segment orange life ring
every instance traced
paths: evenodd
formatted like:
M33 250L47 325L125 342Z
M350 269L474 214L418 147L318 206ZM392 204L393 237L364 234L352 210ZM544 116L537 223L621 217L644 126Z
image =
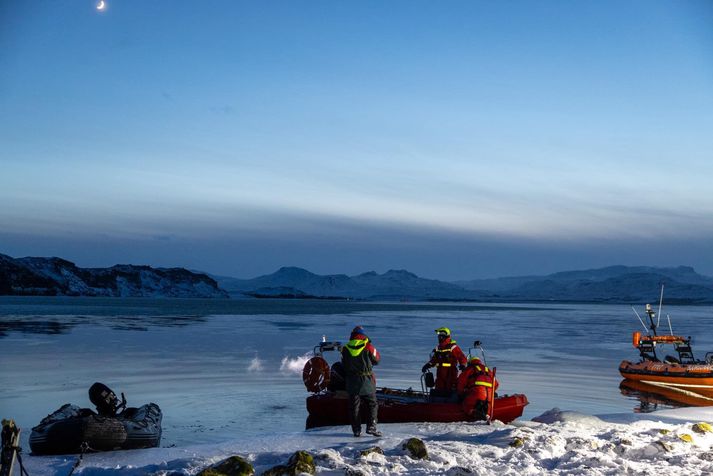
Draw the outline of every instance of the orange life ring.
M307 361L303 369L303 381L308 391L316 393L326 389L329 383L330 375L330 367L327 361L322 356L316 356Z
M635 348L638 348L641 338L641 333L638 331L634 331L632 337L632 343Z

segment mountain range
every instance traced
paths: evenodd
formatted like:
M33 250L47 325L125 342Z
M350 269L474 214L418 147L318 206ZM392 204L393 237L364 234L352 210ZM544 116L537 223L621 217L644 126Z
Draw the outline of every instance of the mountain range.
M486 295L480 291L468 290L457 284L423 278L404 270L390 270L382 274L371 271L351 277L343 274L329 275L318 275L298 267L282 267L275 273L251 279L240 279L214 276L221 287L231 295L242 295L266 297L298 297L343 298L377 300L426 300L449 299L474 299Z
M404 270L391 270L381 274L372 271L354 276L340 275L318 275L301 268L283 267L274 273L251 279L240 279L214 276L221 287L232 296L315 298L345 298L375 300L453 300L498 301L629 302L652 302L657 300L660 287L664 282L667 302L694 303L713 303L713 278L698 274L692 267L683 266L667 268L638 266L631 267L621 265L595 269L562 272L541 276L526 276L451 282L426 279Z
M390 270L382 274L372 271L352 276L344 274L319 275L298 267L283 267L271 274L248 279L209 275L180 268L153 268L148 266L118 265L107 268L80 268L65 259L35 257L15 258L0 254L0 295L41 295L137 297L266 298L383 300L416 301L479 301L534 302L552 301L567 302L613 302L636 303L657 301L661 284L665 282L665 300L669 303L713 303L713 277L701 275L691 267L612 266L603 268L561 272L540 276L521 276L449 282L423 278L405 270Z
M86 296L127 297L170 297L193 298L228 298L227 293L219 288L215 280L204 274L194 273L182 268L153 268L148 266L118 265L107 268L79 268L73 263L57 257L47 258L36 257L14 258L0 253L0 295Z

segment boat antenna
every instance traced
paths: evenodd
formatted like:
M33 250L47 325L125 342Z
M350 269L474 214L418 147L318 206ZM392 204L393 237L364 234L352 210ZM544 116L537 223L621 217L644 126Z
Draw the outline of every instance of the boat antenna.
M660 323L660 319L662 304L663 295L664 291L664 287L665 283L661 281L661 288L659 306L658 310L657 323L657 327L658 327Z
M649 329L646 326L644 322L632 304L631 307L633 311L641 323L647 333L648 333Z
M667 318L670 331L670 335L674 336L672 329L671 323L670 316L671 315L667 314Z

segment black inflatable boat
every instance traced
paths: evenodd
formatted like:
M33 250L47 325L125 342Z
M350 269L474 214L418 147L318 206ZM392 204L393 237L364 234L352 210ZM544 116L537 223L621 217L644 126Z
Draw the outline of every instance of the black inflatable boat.
M137 408L124 408L122 412L116 413L117 409L125 405L125 399L122 405L115 405L116 397L106 386L100 385L107 390L109 405L97 405L98 413L90 409L70 404L66 404L53 413L44 418L32 431L29 441L32 453L36 455L63 454L79 453L83 451L103 451L157 447L160 443L162 413L158 405L150 403ZM95 389L96 383L90 391L90 398ZM95 398L91 399L96 403Z

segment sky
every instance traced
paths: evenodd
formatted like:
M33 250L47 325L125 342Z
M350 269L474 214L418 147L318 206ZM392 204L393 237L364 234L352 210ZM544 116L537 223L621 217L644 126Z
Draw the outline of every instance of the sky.
M611 265L692 266L702 274L713 274L713 3L708 1L455 1L446 3L419 1L226 1L190 2L107 0L103 11L91 0L0 1L0 253L16 256L59 256L82 266L109 266L119 263L180 266L226 276L249 277L270 273L282 266L300 266L322 275L406 269L425 277L450 280L546 273Z

